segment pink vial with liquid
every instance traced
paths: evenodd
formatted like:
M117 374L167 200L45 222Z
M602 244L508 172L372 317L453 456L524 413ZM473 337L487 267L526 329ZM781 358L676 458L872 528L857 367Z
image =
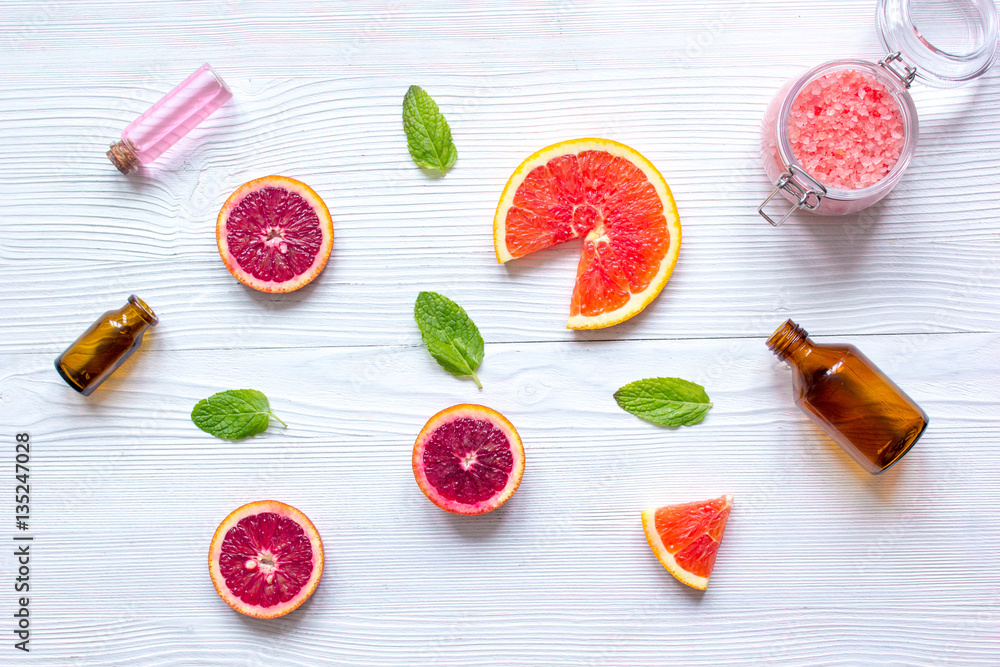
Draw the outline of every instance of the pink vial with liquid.
M107 154L112 163L124 174L130 173L138 167L152 162L231 98L233 93L207 62L157 102L123 130L120 141L113 144Z

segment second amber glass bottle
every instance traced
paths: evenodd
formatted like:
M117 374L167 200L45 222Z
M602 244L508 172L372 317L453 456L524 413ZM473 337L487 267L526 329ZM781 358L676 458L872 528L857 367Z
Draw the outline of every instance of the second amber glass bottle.
M788 363L794 369L793 388L796 404L859 464L872 474L881 473L901 458L921 436L928 424L927 414L853 345L835 344L817 344L810 340L806 331L788 319L767 341L768 348L780 359Z
M157 324L158 318L145 302L132 294L122 308L108 311L100 317L55 360L55 368L70 386L86 396L91 393L120 366L124 363L141 344L144 330Z

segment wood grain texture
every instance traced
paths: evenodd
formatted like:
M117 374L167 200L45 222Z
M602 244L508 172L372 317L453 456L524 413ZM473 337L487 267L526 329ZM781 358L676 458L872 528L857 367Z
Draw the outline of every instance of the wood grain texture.
M0 438L27 431L32 436L32 653L14 652L6 620L0 664L53 665L581 664L608 665L832 664L995 665L1000 659L1000 519L996 517L1000 391L1000 123L1000 70L961 90L913 90L920 115L920 145L910 170L883 204L844 219L797 218L773 230L754 211L770 189L757 158L760 118L772 95L804 66L844 56L880 57L871 1L714 0L702 3L604 2L108 2L89 3L10 1L0 15L0 283ZM575 136L603 136L628 143L652 160L670 182L681 213L685 241L674 277L648 311L613 329L583 333L564 330L579 247L573 244L497 266L490 228L499 193L513 168L536 148ZM931 428L902 463L879 477L868 476L813 427L790 402L790 374L762 345L767 335L790 315L821 339L859 345L931 415ZM314 283L289 296L259 295L232 280L215 250L214 219L227 194L247 180L270 173L291 175L314 186L332 209L336 237L330 265ZM268 496L306 511L325 539L328 566L316 595L291 616L270 623L241 618L211 588L203 557L219 520L238 505ZM413 439L428 416L447 405L472 400L508 415L524 439L528 462L522 487L502 509L478 519L446 515L421 496L409 466ZM203 61L212 62L236 97L152 166L123 179L102 154L125 125ZM725 491L737 498L709 591L684 590L656 561L643 538L638 511L652 505L717 496ZM68 390L51 368L52 359L99 314L134 291L162 318L137 355L88 400ZM423 349L411 312L419 290L441 291L465 307L487 339L481 390L442 371ZM692 428L661 429L620 411L611 394L631 379L676 375L702 383L715 403L704 423ZM288 426L233 444L197 431L187 415L198 398L238 385L262 389ZM430 91L451 123L460 159L444 179L428 179L408 159L400 118L401 97L413 82ZM15 480L0 475L3 515L9 518ZM0 549L0 587L6 590L16 561ZM0 618L11 619L15 595L0 595Z
M863 473L790 404L789 374L757 340L501 344L489 345L482 369L483 391L440 370L421 347L288 350L161 351L139 355L87 401L52 380L49 354L4 356L5 411L34 441L35 531L45 538L37 545L39 657L62 664L85 644L79 664L226 663L228 653L240 664L374 661L383 664L634 664L661 664L665 656L689 664L746 664L774 658L805 665L890 655L904 664L987 664L996 651L998 564L995 513L978 500L995 492L996 363L1000 357L1000 335L951 335L850 337L897 379L930 414L932 427L904 463L877 478ZM308 512L325 539L329 567L316 597L292 617L268 625L246 621L229 611L208 585L202 555L217 523L232 507L263 495L280 498ZM505 412L524 438L528 463L522 487L503 509L479 519L447 516L420 495L408 464L414 436L432 411L460 401L479 401ZM650 505L725 493L738 498L709 592L684 591L655 561L642 536L637 513ZM679 375L703 382L716 405L701 426L675 429L658 428L620 411L610 395L641 368L649 375ZM290 426L238 443L217 440L196 430L187 417L194 399L222 387L251 383L268 393L273 408Z

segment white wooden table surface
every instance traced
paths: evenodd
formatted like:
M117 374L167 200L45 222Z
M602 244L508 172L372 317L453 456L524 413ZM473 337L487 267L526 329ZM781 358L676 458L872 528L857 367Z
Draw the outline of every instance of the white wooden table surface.
M757 158L759 119L777 88L805 66L844 56L881 57L874 26L874 1L711 0L695 3L568 0L549 3L409 2L93 2L5 1L0 17L0 546L0 665L667 665L1000 665L1000 522L996 510L1000 461L1000 68L958 91L914 87L922 135L912 168L882 206L842 219L797 218L774 230L754 210L770 189ZM513 167L539 147L577 136L603 136L630 144L657 165L674 189L685 233L678 266L665 291L642 315L614 328L584 334L564 329L579 245L571 244L499 267L494 259L490 224L500 192ZM766 350L763 340L788 316L822 340L855 342L930 414L930 429L904 461L879 478L865 474L791 404L790 371ZM302 179L318 190L332 211L336 233L331 263L313 284L288 296L268 296L242 287L225 270L215 247L214 218L229 192L251 178L275 173ZM229 510L264 497L290 502L313 518L325 542L328 567L312 600L286 618L267 622L241 617L218 599L204 559L214 529ZM475 519L446 515L421 496L409 466L413 439L430 414L458 402L481 402L504 412L523 434L528 460L521 489L502 510ZM236 97L150 168L123 178L103 156L108 144L139 113L206 60L227 80ZM688 591L661 568L644 540L638 512L648 506L713 497L733 493L735 504L708 592ZM72 392L52 369L53 358L97 316L135 292L162 318L133 359L89 399ZM441 291L466 307L487 340L482 390L439 369L420 343L411 305L421 289ZM702 382L716 404L702 425L674 430L655 427L619 410L611 393L628 381L659 374ZM218 390L245 386L263 390L288 426L237 444L209 437L188 419L194 402ZM409 161L399 107L409 84L425 86L450 120L460 159L445 179L429 179ZM31 436L30 654L15 650L14 435Z

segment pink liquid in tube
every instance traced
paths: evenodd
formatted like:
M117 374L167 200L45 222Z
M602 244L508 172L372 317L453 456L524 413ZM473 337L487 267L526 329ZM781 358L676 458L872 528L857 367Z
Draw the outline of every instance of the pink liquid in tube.
M138 167L152 162L232 97L232 92L207 62L157 102L123 130L120 141L113 144L107 154L112 163L124 174L132 173Z

